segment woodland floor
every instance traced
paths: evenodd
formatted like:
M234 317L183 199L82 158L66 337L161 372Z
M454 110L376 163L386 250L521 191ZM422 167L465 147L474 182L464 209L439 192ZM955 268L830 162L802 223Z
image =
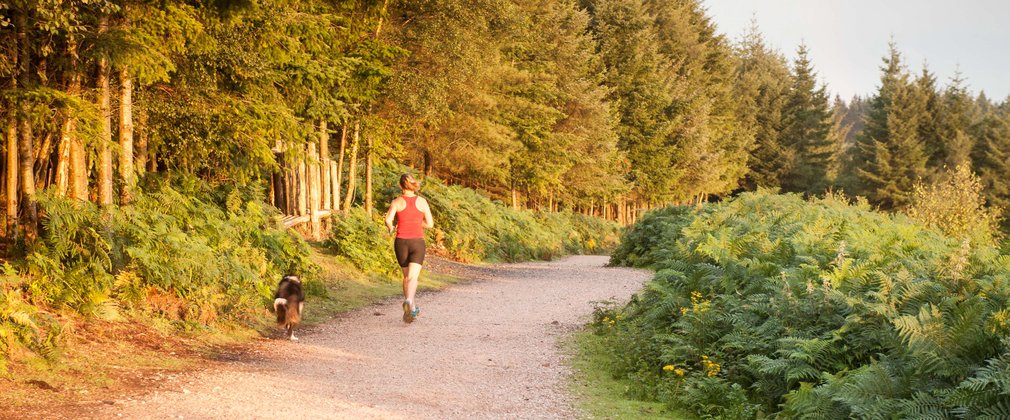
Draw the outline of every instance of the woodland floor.
M459 276L471 281L418 295L422 314L413 324L404 324L398 298L342 314L333 320L300 332L300 341L288 342L278 335L204 358L195 369L158 371L154 380L139 377L132 388L121 389L110 395L91 397L54 406L33 408L34 413L6 413L0 408L0 415L78 418L270 418L283 417L338 418L566 418L577 417L568 383L571 377L559 339L588 322L595 301L625 301L650 277L645 271L604 267L607 257L575 256L552 262L509 264L474 267L434 259L428 267L434 272Z

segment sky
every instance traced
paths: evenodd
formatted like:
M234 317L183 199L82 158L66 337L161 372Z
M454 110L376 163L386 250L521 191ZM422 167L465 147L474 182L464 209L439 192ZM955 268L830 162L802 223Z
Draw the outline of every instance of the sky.
M1010 1L1000 0L702 0L718 30L737 43L755 18L767 45L780 51L791 61L799 44L805 42L816 71L832 93L847 99L855 94L870 95L878 88L882 59L887 53L889 39L893 39L910 71L919 74L925 62L936 76L939 85L946 86L959 68L969 90L976 94L983 90L990 99L1001 101L1010 95Z

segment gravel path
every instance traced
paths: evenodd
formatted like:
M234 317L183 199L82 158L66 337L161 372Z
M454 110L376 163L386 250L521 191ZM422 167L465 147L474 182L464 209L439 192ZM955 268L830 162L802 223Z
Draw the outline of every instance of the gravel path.
M411 419L422 418L566 418L576 417L564 385L567 372L557 339L588 321L594 301L610 299L625 301L649 276L643 271L604 267L607 257L577 256L553 262L503 265L490 268L468 269L453 265L438 267L481 279L437 292L418 295L422 315L414 324L403 324L398 299L349 313L301 335L299 342L272 340L255 347L250 357L193 375L172 379L163 389L138 400L116 401L94 417L107 418L351 418Z

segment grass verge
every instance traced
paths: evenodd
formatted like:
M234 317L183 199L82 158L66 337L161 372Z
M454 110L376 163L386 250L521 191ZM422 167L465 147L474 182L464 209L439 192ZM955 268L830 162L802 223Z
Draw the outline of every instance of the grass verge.
M572 372L569 388L576 401L576 407L581 417L597 419L693 419L694 417L678 411L673 411L662 403L636 400L625 397L629 385L626 379L615 379L606 367L610 362L602 338L594 334L587 328L576 332L567 338L564 345Z

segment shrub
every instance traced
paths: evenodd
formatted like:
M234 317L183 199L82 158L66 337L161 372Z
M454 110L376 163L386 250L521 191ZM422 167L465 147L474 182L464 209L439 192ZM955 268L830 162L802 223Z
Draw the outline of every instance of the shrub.
M614 373L637 381L636 395L652 396L703 416L752 418L773 415L789 417L1004 417L1007 413L1010 349L1010 258L991 246L976 246L919 224L902 215L885 215L833 196L808 202L797 196L761 192L744 194L731 201L712 205L697 213L678 208L656 211L627 233L614 261L655 268L658 272L644 290L610 318L621 318L607 329L596 328L612 344ZM681 370L683 375L673 375L662 367Z
M914 187L911 206L905 211L910 217L926 226L937 228L949 236L970 240L973 244L990 245L998 238L1001 209L987 207L982 185L980 180L965 163L957 167L947 175L947 179L928 185L920 183Z
M359 208L354 208L345 216L334 218L330 238L323 244L328 248L334 250L337 256L365 272L395 275L398 267L393 252L392 237L387 232L383 221L376 218L370 218L365 211Z

